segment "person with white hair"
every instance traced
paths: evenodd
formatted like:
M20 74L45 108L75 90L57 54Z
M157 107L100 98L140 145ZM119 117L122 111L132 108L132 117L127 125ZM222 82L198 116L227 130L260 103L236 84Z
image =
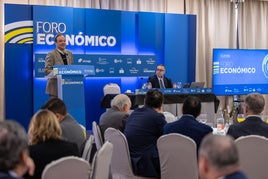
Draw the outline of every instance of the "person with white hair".
M122 132L124 132L125 127L127 118L128 118L131 106L131 101L129 97L127 95L123 94L118 94L112 99L111 104L111 108L109 108L106 112L102 114L100 118L99 124L101 131L103 137L104 135L104 133L107 128L111 127L119 130Z

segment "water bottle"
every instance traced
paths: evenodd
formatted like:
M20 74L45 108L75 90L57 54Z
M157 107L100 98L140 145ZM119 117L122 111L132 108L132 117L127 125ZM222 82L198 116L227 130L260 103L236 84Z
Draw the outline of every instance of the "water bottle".
M142 86L143 91L144 90L147 90L148 88L148 84L146 83L145 82Z
M225 125L224 127L225 123L223 115L222 110L219 106L217 113L216 119L217 129L217 134L224 135L224 129Z
M175 81L173 84L173 88L177 88L177 83Z
M151 82L148 82L147 87L149 89L153 88L152 87L152 86Z

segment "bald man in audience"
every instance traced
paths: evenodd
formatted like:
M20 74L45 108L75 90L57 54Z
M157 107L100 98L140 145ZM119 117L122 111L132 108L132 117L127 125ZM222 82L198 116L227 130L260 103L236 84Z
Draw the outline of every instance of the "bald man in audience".
M104 133L107 128L111 127L120 130L123 134L125 127L127 118L128 118L130 110L131 104L130 98L127 95L123 94L118 94L112 99L111 104L111 108L101 115L100 119L99 124L101 131L103 137L104 135Z
M232 136L235 140L236 139L242 136L253 135L258 135L266 137L268 137L268 124L263 121L262 120L262 114L261 114L264 109L265 104L265 100L262 94L256 93L249 93L245 98L244 103L244 113L246 117L245 121L242 122L238 124L231 125L228 130L227 134Z
M201 143L199 150L199 158L198 162L199 174L199 179L249 179L240 169L238 150L235 144L233 139L229 136L225 136L215 135L210 134L205 137Z

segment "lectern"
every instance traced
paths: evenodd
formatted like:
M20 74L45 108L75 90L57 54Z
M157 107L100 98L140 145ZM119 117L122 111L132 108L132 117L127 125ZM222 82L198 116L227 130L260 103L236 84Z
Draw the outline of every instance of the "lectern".
M84 126L86 125L85 116L85 110L84 89L84 80L85 76L94 76L95 74L95 70L94 66L88 65L63 65L59 66L54 66L53 69L53 73L57 76L58 86L58 97L63 100L67 107L68 111L77 121L78 122Z

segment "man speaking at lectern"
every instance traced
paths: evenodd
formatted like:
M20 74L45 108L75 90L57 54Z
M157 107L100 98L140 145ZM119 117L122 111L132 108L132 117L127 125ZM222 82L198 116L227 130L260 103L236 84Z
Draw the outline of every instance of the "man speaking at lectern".
M57 34L54 39L56 47L53 51L51 51L47 54L45 63L45 67L44 71L46 76L51 76L48 74L51 74L54 65L70 65L74 63L73 56L72 52L68 50L64 49L66 48L66 40L64 34ZM46 92L49 96L51 98L58 97L57 78L57 77L52 76L54 77L48 77L48 79L46 87Z
M173 87L171 79L168 78L164 76L165 72L165 66L162 64L160 64L157 66L156 73L155 75L149 77L148 79L148 83L150 83L153 89L154 88L171 88Z

